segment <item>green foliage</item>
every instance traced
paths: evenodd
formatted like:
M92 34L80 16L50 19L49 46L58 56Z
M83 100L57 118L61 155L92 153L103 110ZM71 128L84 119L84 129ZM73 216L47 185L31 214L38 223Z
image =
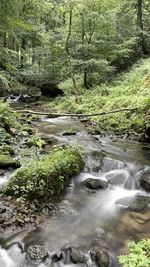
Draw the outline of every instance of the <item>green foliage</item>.
M128 112L122 112L105 116L98 116L92 117L92 120L98 123L102 128L106 130L110 130L122 132L129 131L135 131L140 133L144 131L149 124L149 115L148 111L150 107L150 59L140 61L131 68L131 70L120 75L115 79L108 83L104 83L100 86L93 88L93 90L88 90L78 89L80 93L79 93L78 97L79 103L76 103L74 96L67 96L62 99L58 98L52 103L48 103L49 106L57 108L60 110L67 110L71 112L81 113L86 114L96 113L100 113L104 111L108 112L116 109L127 108L139 108L138 113ZM68 81L61 85L62 88L69 87L69 81Z
M150 239L146 239L148 240L142 240L137 243L133 242L130 242L129 245L129 253L130 254L126 255L119 256L119 263L120 263L122 267L149 267L150 265Z
M61 149L53 152L49 155L43 156L38 160L33 159L24 166L19 169L13 174L10 177L3 190L4 194L9 195L16 196L20 196L26 198L31 198L29 199L37 198L58 196L63 190L66 184L68 184L70 178L74 175L79 173L83 166L83 162L79 153L75 150L71 148L64 148L66 149Z
M5 126L5 124L9 125L10 127L14 127L18 126L18 122L17 118L18 116L9 105L10 104L8 104L5 102L0 101L0 124L1 126Z
M7 70L7 73L13 75L19 79L26 74L27 77L31 84L33 80L37 85L39 81L54 80L61 81L69 78L73 75L78 81L78 75L82 81L82 85L86 88L90 88L112 78L115 70L125 69L127 66L132 64L141 54L137 52L137 47L139 40L139 33L137 25L137 6L134 1L120 0L97 0L93 2L92 0L60 0L56 1L52 0L25 0L0 0L0 68ZM150 5L148 0L143 0L143 35L146 53L150 53L149 47L150 41L149 33L150 17ZM70 36L68 46L70 52L69 61L66 49L66 40L68 35L69 17L72 9L72 22ZM71 63L72 74L70 77L70 64Z

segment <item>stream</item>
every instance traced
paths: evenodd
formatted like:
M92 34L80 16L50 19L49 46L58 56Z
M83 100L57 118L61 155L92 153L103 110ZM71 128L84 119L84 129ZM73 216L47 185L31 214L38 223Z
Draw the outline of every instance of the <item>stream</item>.
M76 247L82 250L88 258L90 249L96 246L103 248L108 252L112 259L110 266L115 267L119 266L117 260L117 256L127 252L127 244L129 240L137 241L143 238L150 238L150 206L144 209L138 209L134 210L130 208L130 205L138 195L150 196L150 194L146 193L139 185L139 179L143 173L150 171L150 149L147 145L125 140L117 140L115 143L109 136L92 135L87 132L86 128L78 119L65 117L50 119L42 118L41 121L33 122L40 137L49 138L55 138L56 142L55 145L62 144L68 144L74 147L79 147L83 152L85 163L85 167L82 173L72 179L65 193L58 204L61 213L46 218L35 230L23 230L16 234L10 235L9 237L3 234L3 242L10 244L14 242L19 242L25 246L29 244L41 244L46 247L50 255L67 247ZM11 245L7 250L2 246L0 250L0 267L29 267L36 266L40 267L61 266L76 266L70 263L63 263L62 261L51 263L51 256L44 263L37 263L27 262L25 255L17 245ZM88 189L81 184L86 178L102 179L100 180L109 181L109 185L107 189L93 190ZM64 132L72 130L77 135L63 135ZM48 145L46 149L51 151L52 145ZM89 260L88 266L95 266ZM83 266L83 264L75 264L78 266Z

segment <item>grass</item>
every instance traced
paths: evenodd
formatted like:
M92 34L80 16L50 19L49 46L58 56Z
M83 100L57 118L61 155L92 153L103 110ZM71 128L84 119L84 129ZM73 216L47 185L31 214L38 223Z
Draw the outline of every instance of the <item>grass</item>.
M69 87L71 92L72 85L70 80L65 81L61 86L66 94L66 96L58 98L52 102L48 103L48 107L55 108L60 111L66 111L85 114L83 113L97 113L110 111L115 109L126 108L138 108L139 112L135 113L131 112L118 113L105 116L98 116L92 117L92 120L99 124L102 129L108 130L112 130L116 132L134 131L140 133L149 127L150 127L149 123L150 119L148 112L150 108L150 58L141 60L130 69L131 70L115 77L112 81L108 83L104 83L88 90L84 90L81 83L81 81L79 78L78 87L78 103L76 103L75 97L69 94Z

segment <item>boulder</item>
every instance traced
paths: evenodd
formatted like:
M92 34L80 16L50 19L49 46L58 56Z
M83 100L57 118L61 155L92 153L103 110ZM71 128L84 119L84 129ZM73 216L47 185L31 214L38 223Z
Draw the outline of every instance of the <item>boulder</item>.
M87 178L87 179L82 182L83 185L90 189L96 190L101 189L106 189L108 186L108 182L106 180L102 179Z
M74 248L70 248L69 254L71 262L74 264L82 264L86 263L87 259L85 255L81 250Z
M16 168L20 166L19 162L14 159L15 158L10 157L10 155L0 155L0 167L5 168L13 167Z
M121 206L126 209L133 211L140 211L146 208L150 202L150 196L139 194L138 194L135 196L122 198L116 201L116 205Z
M90 251L92 261L94 261L98 267L109 267L110 265L110 258L107 252L98 248L99 249L96 249L92 251Z
M150 192L150 171L145 173L144 173L141 178L140 181L140 185L145 191Z
M122 171L120 170L121 171L115 170L117 171L113 171L107 174L106 177L108 179L109 183L115 185L119 185L124 184L126 180L128 177L126 173L125 173L123 169Z
M41 199L42 197L46 198L51 197L56 197L60 195L63 191L66 185L68 185L70 180L73 175L79 174L83 167L84 163L80 155L77 150L70 148L60 148L57 150L55 150L51 153L43 156L39 159L34 159L30 160L26 165L24 165L10 176L3 189L3 194L11 196L25 196L29 199Z
M37 262L42 262L48 257L48 253L47 249L43 246L39 245L32 245L28 247L26 252L26 256L28 260L31 260Z
M124 167L124 163L118 160L112 159L113 158L104 157L101 163L100 169L103 171L106 171L104 172L109 171L123 168Z

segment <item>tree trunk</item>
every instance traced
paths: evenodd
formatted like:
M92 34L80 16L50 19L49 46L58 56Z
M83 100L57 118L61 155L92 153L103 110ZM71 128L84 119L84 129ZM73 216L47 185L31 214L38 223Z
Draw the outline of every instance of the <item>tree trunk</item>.
M24 60L25 62L24 58L25 60L25 54L24 56L26 45L26 41L24 37L22 38L21 49L21 68L25 67L24 66Z
M20 57L21 61L21 68L25 67L24 66L25 57L24 53L25 55L26 41L25 37L24 35L21 39L21 59ZM26 6L26 1L25 0L23 1L22 14L25 20Z
M66 51L68 58L69 71L69 75L72 80L73 85L74 89L74 94L76 98L76 102L78 102L77 93L77 89L76 80L74 76L72 64L71 59L70 51L69 47L69 43L72 31L72 24L73 10L73 6L70 2L69 18L69 26L68 33L66 41Z
M146 54L145 44L143 30L144 30L143 23L143 0L137 0L137 30L138 42L137 46L138 44L138 53L140 53L142 55Z
M87 72L88 71L84 70L84 87L87 89L89 89L87 78Z

